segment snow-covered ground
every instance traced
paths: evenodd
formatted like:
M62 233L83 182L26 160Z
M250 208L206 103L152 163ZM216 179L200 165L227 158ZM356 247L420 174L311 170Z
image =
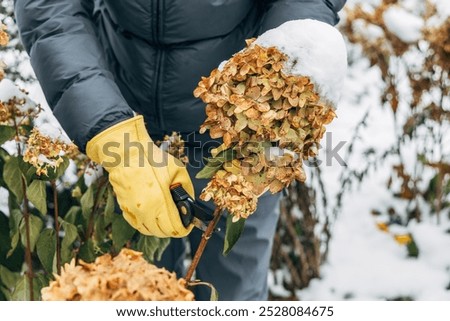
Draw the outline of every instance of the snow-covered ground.
M322 267L322 277L312 281L309 287L298 292L299 298L303 300L380 300L402 298L411 298L417 300L450 300L450 220L446 217L441 217L441 223L437 224L436 217L425 213L421 223L411 222L404 230L411 233L420 251L418 258L408 258L406 247L395 242L392 234L384 232L377 228L375 218L370 214L374 208L383 212L392 206L399 212L405 209L405 204L393 198L392 194L386 186L394 159L389 159L363 180L362 184L353 186L352 191L345 194L342 208L333 227L328 260ZM378 153L394 143L395 134L394 119L391 110L380 108L379 97L379 74L376 68L369 68L368 63L362 60L354 64L349 70L344 89L344 94L338 109L338 118L329 127L332 135L334 147L339 141L348 141L354 134L354 129L368 111L367 127L361 130L361 138L355 146L354 156L347 162L350 168L364 168L367 160L361 153L368 147L372 147ZM331 166L322 167L327 190L332 195L339 191L341 184L339 177L343 168L335 161ZM409 162L415 162L413 157Z

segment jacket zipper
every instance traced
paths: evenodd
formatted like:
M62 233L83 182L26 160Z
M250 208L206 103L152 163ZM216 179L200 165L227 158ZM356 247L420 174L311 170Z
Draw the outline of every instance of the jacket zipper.
M164 70L163 65L165 61L165 51L163 47L160 42L160 36L161 30L160 25L163 21L163 0L152 0L152 9L154 17L153 21L152 32L153 37L154 47L156 51L155 56L155 72L153 90L153 107L155 110L156 122L159 128L164 131L165 127L162 112L161 92L162 88L162 79Z

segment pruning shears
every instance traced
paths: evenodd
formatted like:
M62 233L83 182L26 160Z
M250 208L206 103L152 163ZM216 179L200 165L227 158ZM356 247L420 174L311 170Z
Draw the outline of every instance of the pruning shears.
M173 199L178 209L180 217L184 227L188 227L191 223L202 231L206 231L207 225L213 218L211 210L204 205L200 203L195 201L185 190L179 182L170 186L170 191Z

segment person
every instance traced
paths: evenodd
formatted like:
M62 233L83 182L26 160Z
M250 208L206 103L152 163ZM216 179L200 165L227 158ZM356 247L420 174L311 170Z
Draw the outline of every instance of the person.
M159 264L182 275L185 243L181 238L187 235L192 252L198 246L202 232L182 225L178 212L171 198L169 187L174 182L181 183L188 192L198 198L207 181L194 179L195 175L201 168L201 161L213 145L206 135L198 134L199 126L205 118L205 105L191 94L201 77L209 75L210 71L244 47L246 39L254 37L289 20L310 18L334 25L338 22L337 12L343 7L345 0L139 0L15 0L15 12L21 38L49 105L69 137L93 160L105 166L125 219L143 234L174 238ZM268 296L267 280L272 244L278 217L277 211L279 195L265 195L259 199L258 209L248 220L242 237L227 257L222 256L225 220L220 221L221 232L215 233L211 239L196 272L196 278L214 284L223 300L266 300ZM187 170L151 143L171 131L180 132L186 141L187 153L191 161ZM209 299L208 290L197 287L196 300ZM138 156L143 152L149 156L145 160Z

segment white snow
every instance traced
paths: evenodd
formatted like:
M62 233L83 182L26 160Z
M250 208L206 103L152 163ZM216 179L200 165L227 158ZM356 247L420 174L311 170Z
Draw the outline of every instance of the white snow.
M418 41L421 37L422 33L421 32L424 26L424 22L421 18L414 14L408 11L401 7L396 6L392 6L385 11L383 15L383 19L388 29L399 38L403 41L407 43L412 43Z
M288 59L283 69L285 73L300 76L308 76L317 87L319 95L324 99L329 100L333 105L337 105L339 98L344 77L345 77L347 66L347 54L345 44L341 34L337 29L325 23L318 21L309 19L289 21L276 28L267 31L257 38L254 43L264 47L274 46L287 55Z
M441 19L439 19L441 23L450 16L450 1L446 0L431 0L432 3L436 6L437 10L437 16Z
M84 173L84 180L87 187L88 185L88 187L103 175L103 168L99 165L98 164L94 165L94 163L91 163L86 169Z
M33 100L39 103L42 109L42 111L35 120L36 125L42 133L54 139L60 140L66 143L70 143L71 141L53 114L46 100L41 87L37 82L35 82L25 88L29 93L28 97Z
M8 192L4 187L0 187L0 212L2 212L7 215L9 215L8 198Z
M372 24L368 24L364 21L362 19L358 19L354 21L353 26L354 31L360 34L366 39L369 41L375 41L385 36L385 34L382 28L378 26Z
M377 209L385 212L392 204L399 212L404 211L404 204L394 199L385 186L394 160L390 160L370 175L360 186L356 186L343 200L343 206L332 229L332 236L328 260L321 270L322 277L312 281L309 287L297 292L301 300L381 300L408 297L418 300L450 300L450 292L446 288L450 282L450 235L444 231L450 227L448 219L438 226L433 218L420 223L411 222L407 227L390 226L390 233L383 232L377 228L376 223L388 221L386 213L378 217L371 216L371 209ZM338 111L339 118L331 125L334 141L348 140L355 126L366 110L370 109L369 126L361 135L363 141L355 146L358 151L370 146L378 150L390 145L393 139L393 120L389 111L363 102L356 106L352 101L353 96L347 95ZM331 167L322 167L324 180L328 191L335 194L340 188L339 174L342 168L337 164ZM393 235L411 232L420 251L417 259L407 257L406 247L396 243ZM346 83L346 88L361 79L359 90L364 90L364 83L376 82L376 73L370 73L358 68L360 73L352 71L358 78ZM356 168L364 164L362 154L357 151L355 158L349 160L349 166ZM365 97L367 103L371 99L376 102L376 91L372 88Z
M282 297L286 297L290 296L290 291L289 291L285 288L283 284L284 276L290 272L280 269L279 270L273 271L269 271L268 278L268 285L272 294L276 296Z
M25 103L22 105L18 105L17 108L22 111L27 111L31 109L35 109L37 106L24 92L20 91L18 87L9 79L5 78L0 83L0 101L7 102L15 97L19 99L25 99Z
M391 166L399 161L394 158L388 158L384 163L379 165L361 184L354 185L344 198L342 207L331 231L332 235L327 263L322 266L321 279L313 280L308 288L298 291L299 298L303 300L378 300L393 299L402 297L417 300L450 300L450 290L446 290L450 284L450 220L447 213L441 215L441 223L437 224L436 217L425 210L421 224L413 221L407 226L391 225L388 233L381 231L375 223L388 221L387 209L392 206L398 213L405 214L407 204L393 197L385 185L391 173ZM367 161L362 155L365 149L372 148L376 155L395 143L395 120L390 109L380 107L379 98L382 84L379 71L376 67L370 67L368 61L361 58L360 48L353 46L349 46L353 64L349 69L345 82L343 98L337 111L338 118L327 128L332 134L334 145L341 141L349 141L354 133L355 128L365 113L369 112L367 126L361 130L352 159L348 159L348 167L355 169L364 168ZM341 187L340 174L344 169L334 162L333 166L322 166L323 176L327 191L331 194L337 193ZM420 252L418 258L408 258L406 247L395 242L393 235L411 233ZM411 143L405 146L406 164L407 168L412 166L416 159L415 152L417 146ZM406 63L420 68L423 59L416 51L407 54ZM398 121L405 118L409 111L408 103L401 102L397 116ZM446 144L444 153L436 149L436 160L449 153L450 144ZM423 171L423 184L431 177L429 172ZM381 210L382 215L377 216L370 215L373 209ZM401 86L402 95L408 96L407 88ZM327 151L321 150L321 160L325 157ZM409 21L403 21L400 14L400 22L409 26ZM434 99L434 94L430 93L428 99Z

